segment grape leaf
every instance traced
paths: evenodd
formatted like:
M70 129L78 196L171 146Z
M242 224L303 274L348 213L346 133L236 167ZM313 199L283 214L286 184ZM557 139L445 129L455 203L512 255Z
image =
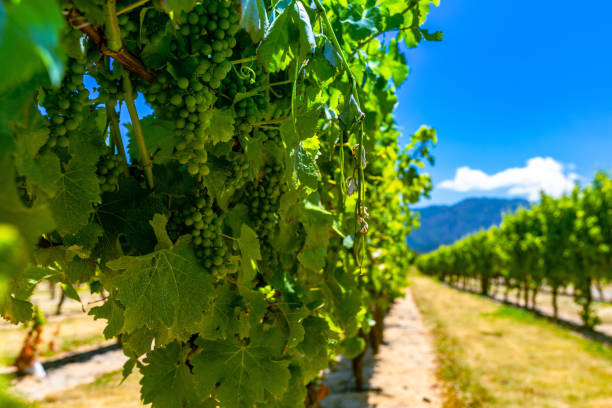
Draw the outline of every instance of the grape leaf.
M312 316L305 318L302 324L305 332L304 338L298 347L306 358L301 363L304 376L307 379L313 378L319 375L320 371L328 366L327 346L333 336L328 324L325 320L319 317Z
M255 276L257 266L256 265L256 261L263 259L260 252L258 236L248 225L243 224L241 228L241 234L238 243L242 257L241 260L241 270L242 272L239 276L239 281L243 283L251 281Z
M298 180L304 185L314 190L318 188L318 183L321 177L315 161L300 143L297 148L293 150L291 156L292 156L294 173Z
M54 154L50 152L46 152L41 155L38 154L39 150L46 142L49 136L49 131L45 128L33 131L23 132L17 139L17 149L15 153L15 165L20 175L24 176L38 188L50 196L54 196L57 190L57 182L61 175L59 158Z
M3 198L0 201L0 223L5 223L16 227L28 246L28 248L32 248L42 234L52 231L55 227L55 223L49 210L45 204L35 204L30 208L25 207L22 203L20 199L14 182L15 174L12 161L7 156L4 159L0 158L0 174L3 175L0 181L0 196Z
M125 307L125 331L130 332L143 327L154 330L164 327L172 330L171 337L185 340L192 333L196 331L203 312L208 308L212 291L211 277L203 270L194 254L189 238L181 237L174 246L141 256L127 256L108 262L107 266L116 271L123 271L113 280L118 290L117 297Z
M297 1L293 1L291 5L285 8L274 20L266 32L264 37L257 50L258 59L269 72L276 72L286 69L293 60L298 59L297 63L301 63L316 47L316 43L309 16L301 2Z
M195 6L196 0L165 0L161 3L166 13L176 16L182 12L189 12Z
M103 319L107 320L107 325L103 332L107 340L118 335L123 331L124 321L124 312L119 303L113 299L109 299L101 306L92 307L88 314L94 316L94 320Z
M249 34L254 44L257 43L261 40L268 25L268 22L265 5L263 0L241 0L241 13L240 27L245 29Z
M238 332L238 320L234 309L238 307L238 299L237 295L228 283L227 283L216 288L215 293L208 310L203 317L202 326L199 331L201 337L208 340L225 339L233 335Z
M174 128L174 122L160 119L150 115L143 118L140 121L147 149L154 157L153 161L157 164L163 164L173 160L173 154L175 141L173 136ZM129 130L128 135L129 139L128 148L129 158L136 160L140 160L140 154L133 133L133 128L129 125L125 125Z
M192 358L193 368L196 385L203 395L210 394L217 383L216 392L221 406L229 408L242 408L251 407L257 403L264 402L264 390L276 395L283 394L287 387L290 376L288 366L289 360L281 360L284 336L277 330L273 329L266 331L258 327L253 333L248 344L245 344L234 337L222 341L196 340L203 351Z
M213 144L230 141L234 134L234 111L229 109L225 110L217 109L213 111L213 112L208 131L210 133Z
M100 192L98 179L96 175L96 166L95 161L88 160L86 156L81 156L75 155L57 181L58 187L57 193L50 202L50 207L53 213L53 217L58 226L58 230L64 233L76 233L89 222L89 216L94 210L92 203L100 201Z
M64 26L64 20L56 1L40 0L30 0L18 2L0 2L0 60L5 61L0 67L0 92L28 79L34 74L44 68L48 71L51 82L56 85L60 83L64 68L64 55L59 46L60 43L58 33ZM19 63L6 63L12 59L17 59Z
M187 350L182 350L180 345L175 341L163 348L157 348L146 357L145 364L141 369L143 376L140 382L142 386L141 393L144 404L152 403L154 408L183 408L189 405L195 401L195 391L193 379L189 368L185 362Z

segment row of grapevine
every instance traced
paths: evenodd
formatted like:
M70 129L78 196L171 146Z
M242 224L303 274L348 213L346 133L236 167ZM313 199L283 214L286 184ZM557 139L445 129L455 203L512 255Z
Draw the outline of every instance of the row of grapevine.
M502 281L506 289L506 299L509 290L518 289L522 294L525 307L535 307L535 299L539 291L545 286L551 290L554 318L558 318L558 307L557 298L560 290L572 286L575 301L581 306L581 317L585 326L593 328L600 321L593 310L592 290L595 283L612 282L612 180L608 174L599 171L591 184L581 189L577 185L571 194L555 199L542 193L540 203L528 209L520 209L514 214L505 215L501 226L478 232L461 240L450 246L444 246L432 253L421 256L418 261L420 270L454 284L465 279L479 279L482 294L489 294L491 282Z
M0 315L16 324L32 319L31 295L37 283L46 278L60 283L67 296L80 300L73 285L87 283L104 290L106 302L90 310L94 317L108 320L104 335L119 338L128 358L124 374L140 369L143 401L157 407L303 407L313 397L320 372L341 352L359 362L368 343L379 345L383 315L406 284L405 238L416 222L409 208L431 189L429 177L419 172L435 140L435 131L424 127L412 136L406 149L399 149L399 133L393 115L397 89L409 75L402 47L414 47L422 40L439 40L442 34L421 29L433 0L375 1L301 0L139 0L33 0L1 2L0 57L3 61L0 78L0 192L0 277L9 281L0 295ZM122 105L126 107L130 118L127 136L120 129Z

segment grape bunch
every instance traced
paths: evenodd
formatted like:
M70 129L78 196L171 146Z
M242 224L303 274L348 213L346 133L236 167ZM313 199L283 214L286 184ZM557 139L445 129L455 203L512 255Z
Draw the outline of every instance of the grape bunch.
M171 238L175 239L184 234L191 234L195 253L204 268L212 274L219 275L228 253L222 234L222 228L223 218L216 213L213 208L213 200L208 197L202 196L195 198L184 204L182 209L175 211L173 216L168 224L168 228Z
M227 75L231 67L228 60L233 55L233 49L236 45L236 34L240 28L239 23L240 17L238 12L234 9L232 0L212 0L203 4L199 4L189 13L181 13L176 20L180 27L175 38L171 43L169 48L180 57L185 54L199 56L202 61L208 63L198 67L198 74L214 89L220 88L221 82Z
M176 156L180 164L184 165L189 174L196 176L205 176L210 172L207 164L207 152L205 147L208 140L207 130L209 126L212 113L211 107L214 101L214 95L208 87L197 77L192 77L190 81L185 77L181 77L177 80L166 74L161 74L158 79L147 91L147 100L155 107L156 111L164 112L164 119L174 120L175 128L174 134L175 140Z
M66 72L60 87L57 89L45 89L41 96L40 104L45 109L50 131L50 136L46 144L47 147L52 148L57 147L64 148L68 148L70 138L77 130L84 117L82 113L89 99L89 93L83 84L84 65L73 59L68 62Z
M278 218L277 212L279 205L281 195L287 191L287 185L282 182L282 167L278 164L269 164L264 167L262 177L258 184L253 187L250 199L250 215L259 236L263 239L267 238L274 229Z
M230 188L239 188L248 180L249 176L249 163L245 160L245 156L242 154L235 154L230 156L230 160L229 167L232 175L228 178L227 182Z
M118 190L118 180L122 170L122 161L121 157L110 152L109 152L101 156L97 166L97 174L101 192L114 192Z
M87 73L93 77L98 85L93 88L98 92L97 102L114 106L118 100L124 100L125 97L122 86L123 67L117 63L111 70L110 67L110 61L107 59L103 59L91 64L88 68Z
M118 16L117 20L119 25L121 41L125 42L125 41L138 36L134 36L139 30L138 24L130 18L130 14L136 15L136 13L125 13Z
M282 144L282 139L280 134L280 130L273 128L257 128L253 130L253 137L258 140L264 143L270 142L278 144Z
M221 92L227 98L226 102L228 106L234 104L237 94L248 95L248 96L237 101L234 105L238 131L244 135L249 135L253 129L252 124L260 121L269 109L269 101L264 88L264 82L265 74L260 64L254 64L253 67L243 69L241 74L233 73L226 78L223 82Z

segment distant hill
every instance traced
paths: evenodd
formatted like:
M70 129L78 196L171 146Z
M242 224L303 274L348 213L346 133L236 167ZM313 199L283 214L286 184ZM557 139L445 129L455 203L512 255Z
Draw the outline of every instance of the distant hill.
M416 210L420 215L420 228L413 232L407 239L408 246L418 252L425 253L436 249L441 245L451 244L457 240L481 229L487 229L491 226L501 224L502 213L515 211L520 207L530 207L529 201L521 199L469 198L451 206L443 205L437 205L426 207Z

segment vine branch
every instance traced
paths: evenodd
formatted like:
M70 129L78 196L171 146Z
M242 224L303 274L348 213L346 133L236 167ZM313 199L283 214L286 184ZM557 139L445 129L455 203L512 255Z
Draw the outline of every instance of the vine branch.
M106 105L107 117L110 124L110 131L111 137L115 144L118 152L121 156L124 164L127 169L127 157L124 146L121 136L119 128L119 123L116 111L115 110L115 104L112 106Z
M123 48L115 51L109 48L105 35L98 29L92 25L78 9L64 10L64 16L68 22L72 27L81 31L91 39L98 49L101 54L114 59L122 65L127 70L142 78L150 83L154 82L155 76L147 70L143 63L136 57Z
M130 11L145 4L149 2L151 0L140 0L140 1L125 7L122 9L116 12L117 17L118 16L125 13Z
M313 0L320 14L326 29L327 30L333 45L340 55L341 61L347 73L352 89L352 93L356 103L360 110L363 111L359 98L356 80L337 38L324 8L319 0ZM358 219L361 214L363 197L365 192L363 164L361 158L365 156L363 141L363 136L364 132L363 125L363 117L359 119L360 123L359 144L359 155L358 166L359 170L358 174L359 178L359 186L356 210L356 219ZM347 99L344 104L349 103Z
M124 72L123 81L123 87L125 94L125 100L131 120L134 132L134 136L136 140L148 187L153 190L154 184L152 169L152 163L148 152L146 146L140 122L134 101L132 84L128 72Z

